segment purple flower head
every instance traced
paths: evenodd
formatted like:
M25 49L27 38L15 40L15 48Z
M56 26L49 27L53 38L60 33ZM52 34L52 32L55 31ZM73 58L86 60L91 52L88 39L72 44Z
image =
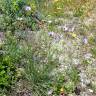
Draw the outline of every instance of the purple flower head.
M50 36L54 36L56 34L53 32L48 32L49 37Z
M31 9L31 7L29 6L25 6L25 10L27 11L30 11Z
M88 39L85 37L83 40L84 45L85 44L88 44Z

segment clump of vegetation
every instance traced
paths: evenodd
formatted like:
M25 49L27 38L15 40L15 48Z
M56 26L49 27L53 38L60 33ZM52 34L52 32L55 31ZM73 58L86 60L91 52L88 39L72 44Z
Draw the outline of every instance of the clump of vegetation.
M16 50L13 48L12 50L11 46L12 47L16 47L16 45L13 45L17 43L13 41L10 41L8 38L9 41L8 42L4 42L6 43L2 45L1 48L2 49L0 55L0 90L2 90L0 93L3 91L4 92L6 92L10 90L13 85L15 85L16 81L17 77L16 79L16 73L17 75L15 63L16 57L15 59L16 53L15 54L13 53L14 52L16 52ZM9 47L9 44L7 43L11 43L10 47L11 48L11 49L7 48ZM12 52L13 49L14 49L14 51ZM14 55L15 55L14 58L13 56Z
M34 90L33 95L36 96L34 95L39 96L43 96L41 95L45 96L48 96L48 91L50 88L51 83L52 85L52 80L55 78L52 78L51 74L51 70L54 69L55 65L56 67L56 63L52 61L48 61L48 63L46 64L42 64L35 62L37 61L29 60L27 66L26 70L27 72L27 79L29 80L32 90L33 92Z
M5 89L9 90L11 86L11 85L15 84L16 78L16 68L12 62L10 57L6 56L2 56L4 55L0 56L0 90L3 89L1 90Z
M2 0L0 4L0 8L2 12L2 17L1 15L0 19L4 20L2 21L2 25L5 27L2 27L1 25L0 30L4 31L5 30L9 30L13 32L14 34L14 31L19 30L24 30L28 28L31 28L29 29L34 30L39 27L40 17L39 19L38 14L40 13L36 12L36 7L35 0L30 1L30 2L27 0Z
M6 36L5 37L6 39L4 40L4 44L1 45L0 48L1 46L0 51L0 90L3 90L1 91L0 92L0 94L3 92L7 94L9 93L7 92L11 90L13 86L15 86L16 83L19 77L18 76L18 64L22 58L23 55L24 57L24 50L20 48L20 46L19 42L14 35L13 37L11 33L12 32L6 32Z
M96 48L92 48L91 51L94 57L96 58Z

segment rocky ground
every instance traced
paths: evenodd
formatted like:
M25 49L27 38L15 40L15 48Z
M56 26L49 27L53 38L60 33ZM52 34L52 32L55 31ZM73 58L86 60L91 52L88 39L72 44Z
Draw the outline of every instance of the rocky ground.
M70 69L74 66L78 71L78 75L79 73L80 80L76 88L78 88L75 90L75 94L68 94L68 96L96 96L96 59L94 56L94 54L92 54L91 49L94 48L95 45L90 43L90 38L94 38L96 29L96 28L91 26L95 26L95 22L96 18L94 15L95 15L95 12L93 12L90 17L85 17L82 21L80 18L76 17L72 17L73 16L69 14L71 18L65 19L63 17L61 18L57 18L49 20L47 24L45 25L44 26L44 30L48 35L51 39L51 44L50 51L53 56L53 59L58 59L60 64L61 65L57 68L59 69L53 70L53 74L54 74L59 71L59 72L64 73L66 69L67 70L72 70ZM28 33L32 35L29 35L28 34L29 42L32 42L33 39L31 40L33 32L29 31L30 32ZM51 26L51 24L54 25L54 30L50 31L48 29L49 26ZM30 95L23 95L26 96L32 96ZM40 34L40 31L37 33ZM95 43L96 45L96 40Z
M56 24L55 26L56 30L51 32L48 32L49 36L51 36L53 38L52 41L52 45L50 50L58 50L58 52L56 53L54 52L53 58L59 58L59 61L61 65L59 66L58 70L63 72L63 71L67 69L68 71L73 66L75 66L79 72L80 80L79 84L78 84L77 88L80 92L80 94L79 95L71 94L67 95L70 96L96 96L96 59L93 55L91 51L91 50L95 45L90 44L90 38L94 37L95 35L96 28L95 27L91 28L93 27L91 26L95 26L96 20L96 12L93 11L96 11L95 9L94 9L91 14L90 17L86 17L82 20L80 20L80 18L75 17L71 17L67 19L62 18L58 18L54 19L55 20L48 23L56 22L54 23ZM87 27L89 28L86 28ZM95 42L96 44L96 41Z

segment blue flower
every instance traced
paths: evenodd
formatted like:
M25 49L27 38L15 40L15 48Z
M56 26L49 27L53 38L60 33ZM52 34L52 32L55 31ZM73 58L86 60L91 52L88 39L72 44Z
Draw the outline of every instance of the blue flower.
M85 37L84 36L83 42L84 44L88 44L88 39Z
M29 6L25 6L25 10L27 11L30 11L31 9L31 7Z
M53 32L48 32L49 37L50 36L54 36L56 34Z

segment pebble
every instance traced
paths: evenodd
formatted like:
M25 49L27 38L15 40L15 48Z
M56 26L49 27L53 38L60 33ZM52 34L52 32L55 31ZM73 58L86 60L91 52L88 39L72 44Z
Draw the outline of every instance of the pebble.
M48 93L48 95L51 95L53 92L53 90L49 90Z
M91 89L89 89L88 88L89 92L93 93L93 90Z
M92 54L90 53L86 53L84 56L85 59L90 59L92 56Z

